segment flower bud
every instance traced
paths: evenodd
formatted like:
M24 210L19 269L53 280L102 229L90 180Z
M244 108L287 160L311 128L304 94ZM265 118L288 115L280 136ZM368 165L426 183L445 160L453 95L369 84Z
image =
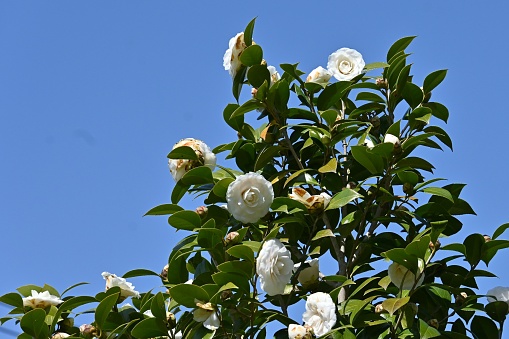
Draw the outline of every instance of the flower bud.
M72 328L74 325L74 318L66 318L58 322L59 325L61 329L70 328Z
M201 219L205 219L207 215L208 211L208 208L205 206L200 206L196 208L195 211L200 217Z
M484 238L485 242L489 242L493 239L488 235L484 235Z
M322 67L320 66L316 68L308 75L307 79L306 77L306 82L312 82L324 85L327 84L331 77L331 74L326 70Z
M221 292L221 298L222 300L226 300L230 298L233 294L231 290L225 290Z
M70 335L66 333L62 332L57 332L59 333L55 333L51 338L52 339L60 339L70 337Z
M428 325L437 329L438 329L439 325L439 323L437 319L431 319L428 321Z
M258 89L253 87L251 90L251 93L253 97L255 97L257 93Z
M381 313L385 311L383 307L382 303L380 303L376 305L375 308L375 313L379 314L380 313Z
M430 241L429 246L429 248L433 251L434 249L434 251L438 250L441 246L441 242L437 239L438 240L434 243Z
M177 321L176 323L176 318L174 314L170 312L167 315L167 324L170 329L171 329L175 328Z
M163 281L167 281L169 265L167 263L163 268L160 274L160 278L161 277Z
M380 125L380 118L377 116L375 116L371 118L370 121L374 128L377 129Z
M229 233L228 233L225 238L225 244L228 245L234 245L240 243L240 241L243 239L240 239L240 235L238 232L234 231Z
M95 327L89 324L84 324L79 327L79 328L81 335L86 338L92 338L95 336L97 336L96 329Z
M377 78L375 83L376 83L377 86L382 89L387 89L388 87L388 83L386 79L381 78Z
M348 185L347 183L346 188L351 189L355 189L357 186L358 185L354 182L348 182Z
M407 182L406 181L403 185L403 192L408 195L410 196L414 194L415 192L414 187L415 186Z
M461 292L459 295L455 295L455 303L456 305L461 306L465 301L468 296L465 292Z

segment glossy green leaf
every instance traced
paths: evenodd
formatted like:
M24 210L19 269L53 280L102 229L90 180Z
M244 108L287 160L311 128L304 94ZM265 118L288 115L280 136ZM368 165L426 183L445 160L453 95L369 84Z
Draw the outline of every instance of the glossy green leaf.
M306 212L307 208L300 202L290 198L286 197L276 197L271 205L271 210L275 212L281 212L289 214L292 214L298 212Z
M477 265L481 259L482 252L483 246L485 242L483 235L479 234L470 234L464 241L463 243L466 249L465 253L467 261L473 266Z
M179 180L175 185L172 191L171 198L171 200L173 204L177 204L187 192L190 187L190 185L186 185Z
M290 75L295 79L299 81L299 83L304 84L300 77L301 75L305 74L305 73L297 69L298 63L294 64L280 64L281 69Z
M326 229L318 231L312 239L312 241L313 241L326 237L335 237L333 232L332 231L328 229Z
M340 208L346 205L350 202L358 198L362 198L362 195L353 190L346 188L340 192L334 195L329 203L329 204L326 209L327 210L331 210Z
M390 62L396 54L402 51L404 51L413 40L416 36L409 36L400 39L395 42L390 48L387 54L387 61Z
M168 330L165 323L162 319L154 318L147 318L142 320L134 326L131 332L132 336L139 338L148 338L163 337L161 336L168 337Z
M318 169L318 172L321 173L336 173L337 171L337 162L336 158L332 158L323 166Z
M23 308L23 301L21 296L17 293L9 293L2 295L0 298L0 303L3 303L11 306Z
M235 130L239 131L244 123L244 116L242 115L232 119L231 116L236 109L240 107L238 104L228 104L223 111L223 117L226 123Z
M21 329L28 334L38 339L44 339L48 338L48 334L49 332L47 324L45 323L46 313L43 309L37 308L28 312L21 318L20 325Z
M96 326L100 327L98 328L103 328L104 324L114 305L116 305L119 297L120 293L115 293L113 294L108 296L101 301L97 307L95 313L95 320Z
M214 183L212 172L210 168L206 166L200 166L190 170L184 174L180 181L185 185L201 185L205 184Z
M407 83L403 89L402 90L401 95L409 105L411 108L415 108L420 104L421 104L424 98L424 95L421 88L418 86L412 83Z
M243 115L249 112L263 107L263 103L262 103L255 99L250 99L243 104L234 111L230 117L230 119L232 119Z
M383 309L387 311L391 316L398 310L409 302L410 298L409 296L402 298L393 298L387 299L382 302Z
M498 338L498 329L495 323L490 319L486 317L476 315L472 320L471 325L471 331L479 338Z
M167 317L166 312L165 300L165 296L161 293L163 292L158 292L152 299L150 309L152 313L153 316L161 320L166 321Z
M254 167L254 171L258 171L264 167L268 164L272 164L274 157L277 157L279 154L284 148L280 146L268 146L261 151L257 159Z
M172 159L181 159L198 160L198 157L196 153L191 147L187 146L181 146L174 149L169 153L168 152L167 158Z
M254 261L254 253L252 249L248 246L244 245L235 245L227 250L227 253L234 257L241 259L247 260L253 263Z
M198 300L202 302L208 302L210 297L208 294L202 287L196 285L183 283L171 287L169 292L172 298L181 305L191 308L195 308L196 304L195 300Z
M507 302L503 301L493 301L495 302L490 302L485 306L485 310L488 315L494 320L500 323L502 323L505 321L506 317L509 312L509 305Z
M322 91L318 97L317 102L317 107L319 111L324 111L328 109L337 103L346 93L351 83L347 81L339 81L341 82L334 83L329 85Z
M223 237L223 233L221 230L214 228L202 228L199 230L198 237L198 243L201 247L206 249L211 248L213 248L218 244L222 243ZM208 221L215 221L212 219Z
M264 83L265 82L270 83L270 73L266 65L256 64L248 69L247 74L247 78L250 84L255 88L260 88ZM250 47L255 47L258 45L254 45ZM262 106L259 106L255 108L258 108ZM232 117L234 117L233 114Z
M438 70L436 71L431 73L424 79L423 88L424 93L429 93L443 81L447 73L447 70Z
M449 116L449 112L447 108L443 105L439 103L433 102L427 102L429 103L424 103L423 106L426 107L430 108L432 111L433 116L434 116L443 121L447 123Z
M509 223L505 223L497 228L493 234L491 238L494 240L496 239L506 231L509 227Z
M201 218L196 212L192 211L185 210L181 211L175 213L168 218L168 223L177 229L189 230L193 230L201 226Z
M440 332L436 329L435 328L428 325L424 320L420 319L419 320L419 327L420 339L426 339L435 338L440 336Z
M454 202L454 200L450 192L447 190L443 188L433 187L427 187L421 190L421 191L426 193L442 197L452 202Z
M244 30L244 41L247 46L251 46L252 44L252 38L255 24L256 18L256 17L250 21Z
M183 208L175 204L162 204L151 209L147 212L146 212L144 216L150 215L154 216L155 215L169 215L179 211L183 210Z
M248 68L242 65L235 75L232 86L232 92L234 96L234 97L237 101L238 102L246 74Z
M382 62L375 62L367 64L366 64L364 68L365 71L368 71L376 69L388 67L389 65L388 63Z
M126 279L129 278L143 276L159 276L159 274L151 270L145 269L134 269L125 273L122 277Z
M240 62L246 66L260 65L262 61L263 57L263 51L260 45L251 45L244 50L240 56ZM248 79L249 77L249 70L248 72Z
M384 163L382 157L370 151L367 147L363 146L352 146L351 151L353 158L358 162L372 174L381 174L384 169Z

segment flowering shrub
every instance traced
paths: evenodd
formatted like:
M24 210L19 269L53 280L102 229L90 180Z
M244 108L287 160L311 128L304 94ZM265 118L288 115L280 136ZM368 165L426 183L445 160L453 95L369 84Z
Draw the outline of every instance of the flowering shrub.
M27 285L0 297L0 302L13 307L0 322L17 321L23 333L19 338L265 338L268 331L275 331L274 338L472 338L502 338L503 325L509 309L507 288L497 287L485 293L477 291L476 278L494 276L486 268L499 250L509 247L509 241L499 239L509 225L501 225L493 235L472 234L454 243L462 226L460 215L475 213L468 203L460 197L464 184L437 185L440 179L432 177L434 166L420 154L423 148L452 148L452 142L445 130L434 123L447 123L449 112L442 103L431 101L431 94L447 75L444 69L427 74L422 84L415 84L406 50L414 37L401 38L390 47L385 61L366 64L358 51L342 47L328 57L327 70L320 66L304 73L294 64L267 66L261 46L252 42L254 19L243 31L231 39L222 64L232 77L234 102L226 106L221 117L234 130L232 142L210 149L204 142L190 138L178 142L168 155L170 171L176 182L169 202L149 210L146 215L167 216L169 225L186 234L171 252L162 273L136 268L120 277L105 272L106 290L94 296L67 296L74 286L60 294L50 286ZM149 275L160 276L165 292L138 292L126 279ZM93 323L74 326L78 307L92 307ZM178 204L186 193L203 199L196 208L186 210ZM215 166L218 152L235 161L237 169ZM243 117L257 113L261 126L250 126ZM131 304L119 305L128 297Z

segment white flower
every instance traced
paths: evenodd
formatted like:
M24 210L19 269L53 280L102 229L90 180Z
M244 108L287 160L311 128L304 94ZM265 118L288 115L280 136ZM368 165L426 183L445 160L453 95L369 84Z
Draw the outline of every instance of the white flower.
M486 294L489 297L487 298L490 303L492 302L499 301L503 301L509 304L509 287L504 287L498 286L489 290Z
M264 242L256 261L256 271L260 278L260 284L262 289L269 295L283 294L285 287L290 281L294 264L291 258L291 254L287 248L277 239L271 239Z
M274 198L273 188L270 182L265 179L262 175L252 172L237 177L228 187L226 196L227 202L227 208L234 218L243 223L254 223L267 214Z
M215 330L220 327L220 322L214 308L210 302L205 304L197 300L196 304L198 308L194 310L193 315L193 319L197 322L202 322L204 327L210 330Z
M106 290L110 289L109 288L117 286L120 287L121 297L126 298L130 296L132 297L139 298L140 296L139 292L135 291L134 286L130 283L125 280L127 279L122 278L108 272L103 272L102 275L106 282Z
M52 339L60 339L70 337L70 335L66 333L62 332L58 332L54 334L51 338Z
M391 143L395 145L399 145L400 143L400 141L398 137L391 134L386 134L384 137L384 143Z
M247 47L244 41L244 32L240 32L230 39L229 43L229 47L226 51L223 58L223 65L225 69L229 71L230 74L234 79L236 74L242 65L240 61L240 56Z
M206 166L213 170L216 165L216 156L210 149L203 141L191 138L187 138L180 141L174 145L173 149L180 147L185 146L191 147L195 152L199 160L179 159L169 159L168 163L171 174L175 181L179 181L185 173L192 169L201 165Z
M325 84L330 80L331 76L331 75L327 70L320 66L311 71L307 78L306 77L306 82L312 82L320 84Z
M305 306L306 310L303 315L303 321L313 329L315 336L321 336L330 331L336 322L336 307L329 294L322 292L317 292L312 294L307 298Z
M345 81L350 80L358 75L362 73L365 63L363 59L361 54L357 51L353 49L347 48L341 48L335 52L330 55L328 59L327 69L337 80L341 81Z
M301 285L305 287L312 285L318 281L319 275L319 262L318 258L305 261L305 264L307 264L310 266L305 268L300 271L297 279ZM301 264L302 263L298 263L294 265L294 271L298 270Z
M373 142L370 138L365 138L364 143L362 145L367 147L367 148L371 149L375 146Z
M304 339L310 337L309 334L307 337L307 330L304 326L295 324L290 324L288 328L288 335L289 339Z
M34 290L31 290L31 296L23 298L23 307L40 308L45 308L51 305L58 305L63 302L56 296L50 294L49 291L38 292Z
M321 211L327 207L332 197L328 194L324 192L319 195L311 195L305 190L299 187L297 187L292 189L292 193L289 194L289 198L301 202L308 209L310 213Z
M274 66L267 66L268 71L269 69L270 77L270 86L271 86L276 82L280 80L281 78L280 74L279 74Z
M420 274L419 278L416 282L416 276L409 270L404 266L398 263L394 262L388 267L388 274L390 279L394 285L403 290L409 290L413 287L415 282L415 288L421 285L424 279L424 273Z
M174 335L173 336L174 330L168 330L168 334L170 338L174 337L176 339L182 339L182 332L180 331L178 332Z

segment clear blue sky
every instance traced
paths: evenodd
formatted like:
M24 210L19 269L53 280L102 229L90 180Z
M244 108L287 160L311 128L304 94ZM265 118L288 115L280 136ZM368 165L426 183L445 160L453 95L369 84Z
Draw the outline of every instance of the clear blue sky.
M467 184L463 197L472 204L479 216L463 218L464 234L475 232L491 234L498 225L509 221L506 137L509 123L506 103L509 74L506 58L509 52L508 4L503 1L478 2L470 1L303 1L199 2L146 0L73 1L63 0L41 1L5 0L0 2L0 221L1 295L23 284L50 284L61 290L79 281L89 281L92 285L82 288L82 293L96 293L104 288L101 271L122 274L131 269L143 267L158 271L164 266L175 241L183 237L168 226L164 217L141 217L151 207L168 202L174 182L168 171L166 155L176 141L186 137L202 139L212 147L233 140L237 135L222 120L223 107L234 100L231 94L231 78L222 66L222 58L231 37L242 30L253 17L258 16L253 39L264 48L266 58L271 65L299 62L302 70L309 71L319 65L326 66L327 56L338 48L349 47L361 51L367 63L383 60L390 45L402 36L418 35L411 47L414 78L422 80L426 74L438 69L449 68L449 75L432 97L448 106L451 116L446 128L453 140L455 151L429 152L439 177ZM504 252L489 265L501 279L480 279L480 294L495 285L509 285L508 252ZM158 285L158 279L138 278L131 281L143 291ZM187 199L185 208L194 208L197 203ZM0 315L8 309L0 307Z

